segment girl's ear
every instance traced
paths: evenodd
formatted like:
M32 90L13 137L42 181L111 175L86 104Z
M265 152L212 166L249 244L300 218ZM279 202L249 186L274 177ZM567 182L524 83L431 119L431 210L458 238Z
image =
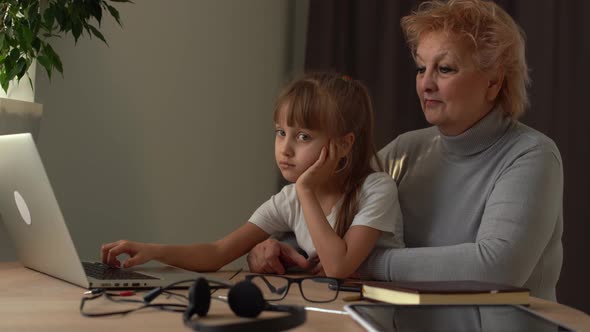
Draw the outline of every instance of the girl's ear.
M352 148L355 140L355 136L354 133L350 132L340 138L339 143L339 149L338 150L340 154L339 157L341 158L347 155L348 155Z

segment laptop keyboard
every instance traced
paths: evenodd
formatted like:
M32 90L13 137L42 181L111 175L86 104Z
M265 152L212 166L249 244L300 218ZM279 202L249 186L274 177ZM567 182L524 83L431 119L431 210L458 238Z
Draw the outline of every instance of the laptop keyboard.
M97 279L104 280L113 280L136 279L159 279L154 277L143 274L136 272L124 270L114 267L98 262L95 263L91 262L82 262L86 275Z

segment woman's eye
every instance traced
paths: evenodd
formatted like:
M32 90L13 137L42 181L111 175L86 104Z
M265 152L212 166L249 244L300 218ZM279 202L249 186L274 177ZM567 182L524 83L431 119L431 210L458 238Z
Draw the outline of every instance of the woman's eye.
M443 66L442 66L440 68L439 66L439 71L444 74L447 73L449 73L455 70L449 67Z
M302 141L307 141L312 138L308 135L304 133L301 133L297 135L297 138Z
M276 137L277 136L285 137L284 136L286 135L284 130L280 129L279 129L275 130Z
M426 68L422 66L423 67L417 67L416 69L416 73L419 74L423 74L425 72Z

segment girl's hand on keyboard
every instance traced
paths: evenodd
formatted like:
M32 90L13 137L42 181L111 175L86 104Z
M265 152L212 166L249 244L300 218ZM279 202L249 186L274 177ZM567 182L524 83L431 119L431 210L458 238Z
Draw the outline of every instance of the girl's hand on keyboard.
M146 243L124 240L120 240L112 243L103 244L101 248L101 259L103 263L113 266L127 268L147 262L155 258L157 254L158 246L159 245ZM121 263L117 257L122 254L126 254L130 256L121 266Z

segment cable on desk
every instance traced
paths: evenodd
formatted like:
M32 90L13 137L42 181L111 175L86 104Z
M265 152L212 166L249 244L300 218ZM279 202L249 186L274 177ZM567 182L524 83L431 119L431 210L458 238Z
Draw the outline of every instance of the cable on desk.
M231 280L235 277L244 270L242 269L244 268L240 268L227 280Z
M172 283L164 287L157 287L148 292L143 295L143 300L123 298L128 296L135 295L135 292L126 291L117 293L115 292L108 292L104 289L93 289L85 293L87 296L82 297L79 310L82 316L87 317L101 317L117 315L126 315L130 313L148 308L156 309L164 311L177 312L184 312L188 306L188 296L171 291L169 290L180 284L194 281L193 278ZM84 311L85 303L104 296L107 299L115 303L136 303L141 305L137 307L130 309L109 312L95 313L91 313ZM161 294L166 294L168 299L175 297L187 302L187 304L169 303L162 303L152 304L151 302ZM220 288L229 288L229 287L216 281L211 281L215 283L211 288L212 294ZM241 269L229 278L233 278L241 272Z
M82 316L87 317L103 317L117 315L126 315L133 312L149 308L165 311L176 312L184 312L188 306L184 304L168 303L160 303L156 304L144 303L144 301L136 299L120 299L121 296L126 296L118 293L110 293L103 290L98 293L88 297L82 297L79 309ZM103 296L107 299L115 303L135 303L142 304L138 307L129 309L108 312L94 313L85 312L84 309L86 302L94 300Z

